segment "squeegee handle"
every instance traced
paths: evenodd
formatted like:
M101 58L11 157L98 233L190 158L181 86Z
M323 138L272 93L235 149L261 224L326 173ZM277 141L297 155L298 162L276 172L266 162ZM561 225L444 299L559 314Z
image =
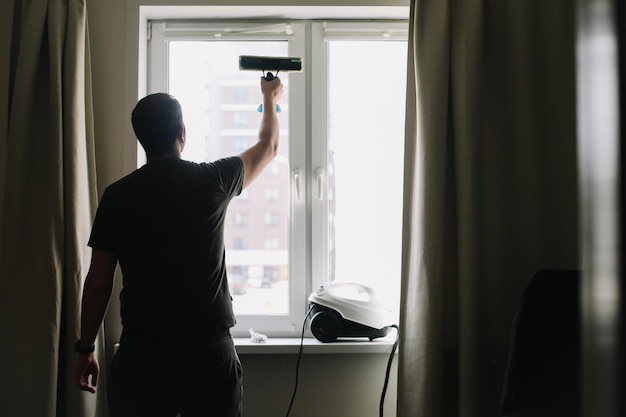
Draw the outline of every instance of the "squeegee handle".
M271 72L267 72L265 76L264 77L266 81L271 81L275 79L276 78ZM259 105L257 111L261 113L263 112L263 104ZM281 108L277 103L276 106L276 113L281 112Z

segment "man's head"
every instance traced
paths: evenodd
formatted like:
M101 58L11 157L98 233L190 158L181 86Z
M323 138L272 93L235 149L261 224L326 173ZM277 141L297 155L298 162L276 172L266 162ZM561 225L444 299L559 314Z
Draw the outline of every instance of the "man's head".
M173 96L165 93L156 93L147 96L140 100L135 107L132 113L131 119L134 131L138 140L146 152L148 157L158 157L170 154L176 152L176 144L177 140L184 140L184 126L181 105Z

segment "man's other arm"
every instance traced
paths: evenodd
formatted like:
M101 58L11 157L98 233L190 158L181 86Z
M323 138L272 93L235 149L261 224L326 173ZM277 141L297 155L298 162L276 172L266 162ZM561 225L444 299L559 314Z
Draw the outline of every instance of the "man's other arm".
M113 253L93 248L91 264L84 284L81 313L81 336L78 345L84 349L93 345L105 314L113 290L115 268L117 264L117 257ZM79 389L94 393L99 374L99 364L94 354L82 354L77 354L76 379Z

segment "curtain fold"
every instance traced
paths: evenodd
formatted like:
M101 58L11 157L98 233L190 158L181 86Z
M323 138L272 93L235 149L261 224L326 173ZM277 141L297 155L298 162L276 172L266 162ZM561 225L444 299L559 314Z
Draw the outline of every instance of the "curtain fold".
M434 217L430 210L443 210L452 190L445 186L445 161L450 111L449 107L450 69L450 1L416 2L412 4L410 16L407 88L405 159L405 212L403 220L403 246L401 328L398 394L398 415L422 415L439 416L444 414L441 392L445 389L457 390L455 374L457 355L444 346L445 332L455 330L445 324L447 317L437 313L447 292L443 280L433 278L445 274L441 260L442 250L437 245L445 244L445 240L427 241L421 238L429 227L435 235L445 235L443 218ZM437 195L437 207L424 204L428 195ZM433 172L425 172L432 160ZM423 140L426 135L432 135L433 140ZM455 408L454 404L448 403L448 407ZM450 303L455 309L456 303ZM425 217L429 222L422 222Z
M86 8L84 0L9 0L3 2L2 53L3 66L0 75L0 148L3 152L0 174L0 282L0 360L3 364L0 374L0 408L5 415L28 416L71 416L104 415L104 395L94 396L77 391L74 381L75 358L72 345L78 337L79 306L83 280L89 264L87 242L92 217L97 203L89 49Z
M399 417L497 416L507 356L509 330L524 288L538 269L578 269L578 185L576 160L574 8L565 0L546 3L538 0L485 1L481 0L411 0L407 96L401 324L399 353L398 410Z

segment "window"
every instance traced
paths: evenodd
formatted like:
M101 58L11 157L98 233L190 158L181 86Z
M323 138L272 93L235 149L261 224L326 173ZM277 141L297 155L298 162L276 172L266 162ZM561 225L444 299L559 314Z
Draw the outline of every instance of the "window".
M251 142L245 137L235 137L233 140L233 152L238 154L239 153L240 153L246 149L251 145Z
M269 201L276 201L280 199L280 188L276 187L269 187L265 189L265 199Z
M248 248L247 238L243 237L235 237L233 240L233 249L239 250L243 250ZM240 272L241 269L238 267L235 269Z
M279 219L279 213L275 212L266 212L265 215L265 225L268 226L278 226L280 222Z
M250 328L274 336L293 336L299 333L306 311L310 292L333 281L351 281L374 287L397 321L400 277L405 85L406 73L407 23L400 21L340 21L236 22L152 21L149 45L148 92L168 91L179 99L183 108L188 138L182 158L197 161L207 161L238 153L256 140L261 114L257 111L261 98L259 85L260 71L239 71L238 55L299 56L303 58L303 73L279 73L285 87L279 115L281 130L279 154L261 176L229 207L225 229L226 259L229 273L245 284L246 290L233 295L238 324L233 333L244 337Z
M269 237L264 239L264 248L267 249L278 249L279 245L279 241L277 238Z
M234 219L234 225L237 227L245 227L249 225L248 217L248 213L244 212L235 212L233 217Z
M246 126L248 123L248 117L247 113L242 112L238 111L240 112L235 112L233 115L233 124L236 126Z

